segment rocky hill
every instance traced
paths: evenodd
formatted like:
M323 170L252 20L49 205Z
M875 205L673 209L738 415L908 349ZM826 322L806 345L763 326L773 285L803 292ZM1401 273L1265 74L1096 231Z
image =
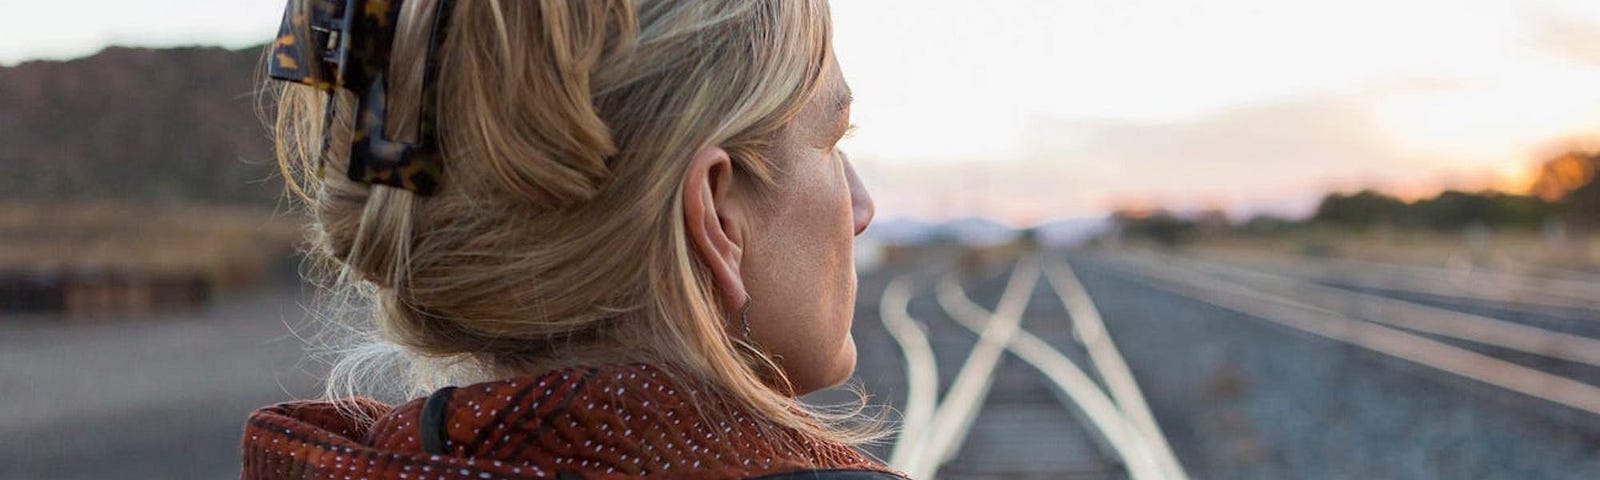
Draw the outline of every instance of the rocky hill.
M112 47L90 57L68 61L37 61L0 69L0 168L0 200L45 201L104 200L167 203L271 203L280 196L281 184L272 165L271 144L257 108L262 47L229 50L220 48L153 49Z

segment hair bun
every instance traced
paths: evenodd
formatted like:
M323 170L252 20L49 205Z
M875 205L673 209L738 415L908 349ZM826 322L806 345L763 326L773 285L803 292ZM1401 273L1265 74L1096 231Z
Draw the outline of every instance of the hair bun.
M472 75L445 75L442 94L458 101L440 111L452 128L444 134L462 140L445 144L474 145L474 151L464 152L482 167L482 181L538 204L559 207L592 200L611 173L606 161L618 151L609 128L596 111L591 75L606 52L616 44L619 29L608 27L618 10L631 11L630 2L515 2L462 2L457 17L465 25L456 25L448 42L445 72L476 72ZM540 28L519 30L507 28L506 18L539 18ZM474 115L452 117L451 106ZM518 84L505 84L505 79L517 79Z

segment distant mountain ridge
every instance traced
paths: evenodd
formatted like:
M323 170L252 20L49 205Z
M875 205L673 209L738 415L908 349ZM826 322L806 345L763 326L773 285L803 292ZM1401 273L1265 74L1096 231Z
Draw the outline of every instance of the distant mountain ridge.
M283 190L273 165L270 139L255 107L261 75L262 46L234 50L198 47L162 49L111 47L89 57L67 61L35 61L0 69L0 166L7 171L0 178L0 201L117 200L170 203L197 202L271 204Z
M939 222L933 222L905 217L892 217L875 220L862 236L867 239L888 244L918 244L946 240L971 245L996 245L1010 242L1030 231L1042 244L1050 246L1064 246L1080 244L1104 232L1112 226L1110 218L1101 216L1079 217L1056 219L1032 225L1025 228L1016 228L986 217L976 216L967 216Z

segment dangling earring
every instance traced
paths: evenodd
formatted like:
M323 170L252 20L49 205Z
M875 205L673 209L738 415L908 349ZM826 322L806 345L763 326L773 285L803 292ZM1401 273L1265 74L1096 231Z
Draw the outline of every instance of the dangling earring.
M739 314L743 330L744 336L747 341L754 342L748 317L749 310L752 304L752 298L747 293L745 302L741 309Z
M761 346L754 340L748 314L753 302L751 298L747 293L745 301L739 312L739 317L744 335L742 340L737 339L733 342L735 347L740 350L746 362L765 383L791 395L794 390L791 384L777 363L781 356L774 355L764 352Z

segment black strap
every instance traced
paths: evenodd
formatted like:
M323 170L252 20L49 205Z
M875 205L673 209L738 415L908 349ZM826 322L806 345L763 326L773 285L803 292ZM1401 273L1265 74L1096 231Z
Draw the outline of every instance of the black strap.
M425 402L418 421L420 443L423 451L432 454L445 454L446 431L445 426L446 407L456 387L443 387L429 396Z

